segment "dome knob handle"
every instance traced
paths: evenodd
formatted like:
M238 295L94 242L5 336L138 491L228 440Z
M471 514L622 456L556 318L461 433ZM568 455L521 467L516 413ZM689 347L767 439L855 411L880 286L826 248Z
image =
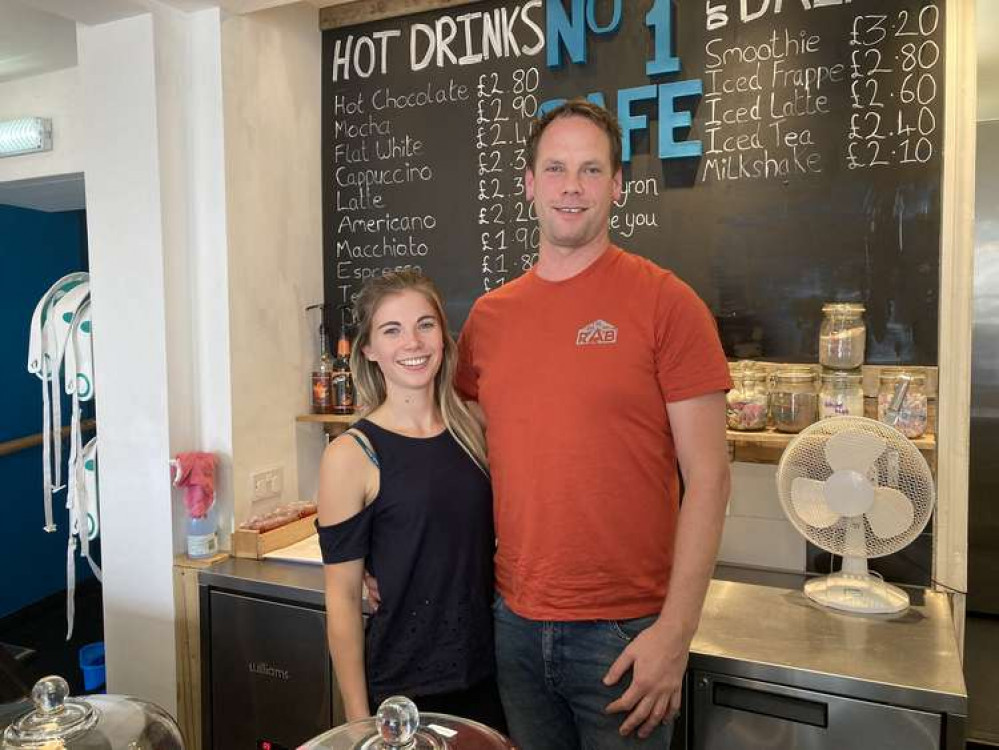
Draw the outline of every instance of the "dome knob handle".
M32 690L32 700L38 712L42 714L51 715L56 714L64 710L64 703L70 693L69 686L65 679L57 675L41 678L34 686Z
M411 743L419 726L419 712L414 702L403 696L396 696L385 699L379 707L376 716L376 726L384 747L393 748L404 748Z

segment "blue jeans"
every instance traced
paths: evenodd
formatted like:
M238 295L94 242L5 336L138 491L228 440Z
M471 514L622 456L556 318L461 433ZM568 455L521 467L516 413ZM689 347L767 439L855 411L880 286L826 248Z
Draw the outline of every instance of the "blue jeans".
M672 724L660 726L646 739L638 738L636 729L627 738L619 735L619 728L627 716L626 712L607 714L604 709L625 691L630 683L630 672L610 688L602 683L604 675L630 641L656 620L656 616L620 621L579 621L553 622L524 619L510 610L501 597L497 596L494 609L498 685L512 739L520 750L668 750L672 731Z

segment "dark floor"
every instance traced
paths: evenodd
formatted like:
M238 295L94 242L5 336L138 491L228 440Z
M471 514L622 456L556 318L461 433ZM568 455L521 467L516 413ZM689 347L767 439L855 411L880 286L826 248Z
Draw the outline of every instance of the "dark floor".
M83 678L78 662L78 652L83 645L103 640L103 616L101 584L91 579L80 584L76 592L75 604L76 610L74 632L71 641L66 641L66 595L64 590L0 620L0 643L31 649L34 653L20 660L30 684L47 675L58 674L66 679L73 695L85 694Z

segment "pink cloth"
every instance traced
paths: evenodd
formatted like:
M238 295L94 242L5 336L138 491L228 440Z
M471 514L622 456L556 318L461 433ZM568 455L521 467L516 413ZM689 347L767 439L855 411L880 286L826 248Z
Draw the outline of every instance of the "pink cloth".
M188 514L192 518L200 518L206 515L214 499L214 471L216 463L216 457L213 453L203 452L186 452L177 454L176 459L179 464L179 474L174 483L178 486L185 488L184 501Z

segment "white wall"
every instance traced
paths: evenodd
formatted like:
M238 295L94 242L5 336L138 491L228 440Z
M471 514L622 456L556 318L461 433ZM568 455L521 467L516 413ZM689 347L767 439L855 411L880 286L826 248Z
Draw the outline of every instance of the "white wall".
M231 471L232 455L231 384L229 375L228 278L225 227L225 197L221 75L220 12L216 9L187 14L159 5L154 10L158 143L160 162L164 266L166 282L166 331L169 396L170 455L192 450L215 452L219 460L216 482L217 511L225 527L231 527L232 511ZM174 552L185 551L183 503L174 502Z
M218 9L191 14L191 77L189 123L189 180L185 187L191 223L188 239L194 252L190 285L193 308L198 312L194 322L194 388L199 395L196 412L199 450L215 451L221 460L216 473L216 502L230 531L233 517L232 457L233 453L232 404L232 385L230 373L229 289L226 223L225 168L221 44L221 18Z
M14 158L0 159L0 182L4 182L39 177L83 172L83 121L80 94L80 74L78 68L72 67L45 74L0 83L0 121L29 116L47 117L52 119L53 135L53 149L48 152L22 155Z
M217 9L184 14L153 0L142 0L149 13L105 24L79 27L79 144L73 155L85 172L94 305L97 412L101 441L105 627L110 690L139 696L176 711L172 561L184 544L178 495L169 486L167 460L181 450L212 450L222 458L217 489L223 515L231 525L234 495L243 501L235 516L249 513L249 472L262 466L283 465L286 500L299 497L296 415L305 411L312 344L303 307L322 298L319 153L320 39L316 9L300 5L223 22ZM305 473L313 484L323 437L316 429L303 431Z
M729 506L718 556L720 562L766 568L803 572L806 565L806 541L788 520L781 508L777 493L776 476L777 467L773 465L741 463L732 463L732 485Z
M298 4L222 20L222 45L228 227L233 444L233 488L237 521L251 514L250 475L258 469L279 466L284 470L284 500L300 499L300 490L313 485L322 436L317 428L297 429L293 416L308 411L308 374L311 366L312 342L304 307L322 300L322 272L320 174L320 100L321 36L316 8ZM300 483L298 442L305 458Z
M227 467L231 464L231 437L224 181L223 175L220 19L217 9L184 14L152 1L151 12L121 21L78 28L84 128L81 149L85 168L94 320L103 540L105 633L109 689L154 701L173 713L177 711L172 556L184 547L179 496L169 485L168 459L182 450L213 450L223 459L218 502L231 509Z
M78 29L80 71L85 105L82 152L85 167L91 273L102 517L102 551L104 567L104 620L109 690L141 696L176 711L172 570L171 493L166 477L170 448L167 385L166 310L161 204L153 21L147 14L122 21Z

